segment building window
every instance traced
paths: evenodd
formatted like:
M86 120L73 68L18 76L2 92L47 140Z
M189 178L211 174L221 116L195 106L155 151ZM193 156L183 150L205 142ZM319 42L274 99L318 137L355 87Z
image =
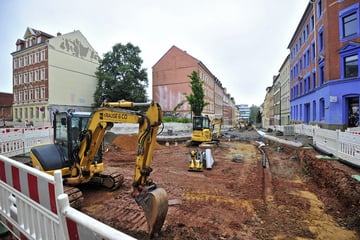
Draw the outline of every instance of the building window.
M316 73L314 70L312 73L312 89L314 90L316 86Z
M323 27L321 27L318 33L319 45L319 53L323 52L324 50L324 31Z
M344 38L348 37L357 33L357 29L358 21L356 12L354 12L349 15L344 17L343 20L343 36Z
M27 66L28 64L28 57L26 56L24 56L24 66Z
M307 66L306 64L307 68L310 64L310 49L307 49L306 52L306 58Z
M43 87L41 88L40 97L41 99L45 99L45 87Z
M33 98L33 91L31 88L29 91L29 100L32 100Z
M322 16L323 11L322 6L322 0L319 0L317 4L317 8L318 18L319 20Z
M360 48L360 44L358 43L350 42L342 48L339 52L340 53L340 57L341 77L343 78L347 78L358 77L359 75L359 69L360 61L359 63Z
M39 79L39 71L37 70L34 71L35 77L35 81L38 81Z
M35 100L39 100L39 88L35 88Z
M313 116L313 121L316 121L316 101L313 101L313 115L312 118Z
M344 58L344 77L346 78L357 77L359 74L359 66L358 55L356 54L357 55L353 55L345 57Z
M324 98L321 98L319 102L319 108L320 112L319 113L320 117L320 121L325 119L325 102Z
M29 82L33 82L33 72L29 72Z
M339 12L339 20L340 40L342 41L346 41L360 36L359 9L359 3L357 3Z
M40 54L40 61L45 61L45 50L42 50Z
M24 75L24 83L27 83L28 82L27 79L28 81L27 77L28 79L28 74L26 73L24 73L23 77Z
M43 68L42 67L41 72L40 76L41 74L40 78L41 80L45 80L45 69Z
M313 31L315 27L314 15L312 15L310 19L311 32L312 31Z
M325 74L324 69L324 64L323 64L319 66L319 85L325 84L324 83L324 79L325 81L324 76L324 72Z
M35 58L34 62L37 63L39 62L39 52L36 52L35 54Z
M29 64L29 65L33 64L33 54L29 54L28 58Z
M18 68L18 63L17 59L14 59L13 62L14 69Z

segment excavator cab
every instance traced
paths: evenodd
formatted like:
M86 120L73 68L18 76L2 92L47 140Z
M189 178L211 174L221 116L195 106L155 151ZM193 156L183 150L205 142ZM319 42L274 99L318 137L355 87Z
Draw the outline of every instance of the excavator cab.
M55 170L61 169L63 173L63 176L71 175L70 167L78 162L77 155L77 151L79 150L81 141L86 131L91 113L87 112L72 112L59 112L54 114L53 126L54 130L54 144L48 144L36 146L31 149L32 161L33 166L52 175ZM93 161L93 163L100 164L102 163L102 147L101 147Z
M211 121L208 116L194 116L193 119L193 130L191 139L191 143L194 145L198 145L202 143L219 143L219 138L221 130L221 126L223 122L222 119L218 119L216 118Z
M194 116L193 119L193 130L191 139L192 143L196 144L200 144L204 142L211 142L212 138L211 129L210 130L211 124L211 122L208 116Z
M54 114L54 125L53 123L54 131L54 143L63 146L64 150L67 154L69 158L71 164L73 164L76 159L74 155L80 148L80 144L86 133L87 127L90 118L91 112L61 112ZM93 161L93 163L102 163L102 145L98 152Z

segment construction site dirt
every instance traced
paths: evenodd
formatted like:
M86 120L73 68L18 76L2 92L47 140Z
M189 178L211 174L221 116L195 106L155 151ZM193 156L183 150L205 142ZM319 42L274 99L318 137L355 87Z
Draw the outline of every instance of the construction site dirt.
M168 213L161 232L153 239L304 239L360 239L360 183L352 176L359 174L358 169L347 166L332 158L323 156L304 143L304 147L294 147L263 139L262 149L266 154L266 165L259 145L260 135L255 131L245 131L233 130L227 137L223 137L218 145L210 148L215 162L212 168L197 172L188 171L190 151L197 147L187 145L183 142L171 142L167 144L156 143L152 164L153 171L151 177L157 185L167 191L169 202ZM137 239L148 239L146 220L141 208L137 205L131 195L131 187L135 164L137 135L131 134L116 136L111 143L105 145L104 161L108 170L121 172L125 178L123 186L113 192L87 186L82 187L85 201L81 211Z

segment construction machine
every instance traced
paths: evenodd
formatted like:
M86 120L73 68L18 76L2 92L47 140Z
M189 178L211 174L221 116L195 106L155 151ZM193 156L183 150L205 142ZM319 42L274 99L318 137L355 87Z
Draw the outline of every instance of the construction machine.
M205 152L200 151L196 149L195 149L190 152L189 165L188 171L203 171L203 164L205 160Z
M194 145L198 145L204 143L219 143L219 138L221 130L222 120L223 119L218 119L216 118L212 120L207 116L194 116L193 119L193 126L191 140L191 144ZM214 128L217 126L217 129Z
M55 113L53 122L54 132L54 142L51 144L47 144L35 146L30 151L32 166L46 173L53 175L55 170L61 170L64 183L64 190L69 196L71 206L76 207L80 207L83 199L81 191L77 187L78 185L88 183L99 185L111 190L117 189L122 183L124 177L119 173L108 173L104 168L104 164L102 160L102 143L107 130L108 130L116 123L132 123L139 124L138 138L137 143L137 155L135 161L135 169L132 195L144 211L148 226L149 235L152 235L160 231L166 217L168 208L168 200L166 191L155 184L150 177L150 173L152 172L151 163L153 155L153 150L159 126L162 124L162 113L161 108L156 102L146 103L135 103L122 100L117 102L104 102L101 107L91 113L74 112L70 111L66 112ZM144 113L135 108L148 108Z
M204 151L203 151L196 149L190 151L189 166L188 171L192 171L201 172L203 171L203 168L209 169L213 169L212 168L214 164L214 160L213 156L211 152L211 149L208 148Z

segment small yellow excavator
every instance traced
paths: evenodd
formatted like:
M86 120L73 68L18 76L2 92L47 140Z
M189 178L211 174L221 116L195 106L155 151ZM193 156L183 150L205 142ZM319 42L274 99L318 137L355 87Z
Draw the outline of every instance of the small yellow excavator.
M208 116L194 116L193 119L193 127L191 139L191 145L198 145L204 143L209 143L211 144L215 143L219 143L219 139L221 131L221 126L224 120L216 118L212 120L210 120ZM214 128L217 126L217 129Z
M162 113L161 108L156 102L146 103L135 103L122 100L118 102L104 102L101 107L91 113L73 112L70 111L66 112L55 113L53 125L54 129L54 143L35 146L30 151L31 162L32 166L46 173L53 175L55 170L61 170L65 186L64 187L65 193L69 194L69 199L71 206L79 208L83 199L82 193L76 186L81 184L88 183L97 184L111 190L117 189L123 182L123 176L119 173L109 173L104 170L104 164L102 160L102 144L106 131L112 127L115 123L134 123L139 124L137 147L137 156L135 160L135 174L132 186L133 190L132 194L138 204L143 208L148 225L148 229L150 236L160 231L166 217L168 209L168 200L166 191L162 188L157 187L150 177L152 171L151 164L154 146L159 127L162 123ZM141 112L135 108L143 108L147 108L146 112Z

